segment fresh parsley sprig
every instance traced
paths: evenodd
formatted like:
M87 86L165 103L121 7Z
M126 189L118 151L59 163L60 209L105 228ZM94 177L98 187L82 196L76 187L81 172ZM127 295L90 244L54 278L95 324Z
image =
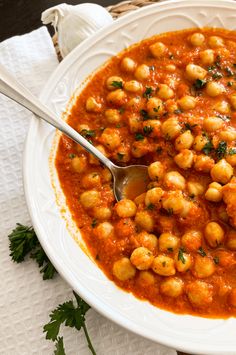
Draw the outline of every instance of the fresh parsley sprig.
M46 280L53 278L56 272L57 272L53 265L48 258L46 254L42 248L39 242L33 227L25 226L19 223L17 223L16 227L8 236L10 243L9 247L10 249L10 256L14 262L21 263L29 253L31 258L35 260L40 268L41 268L39 272L43 274L43 279Z
M91 342L86 326L85 322L86 320L85 316L90 307L88 304L73 291L77 304L75 305L73 301L71 300L59 305L50 315L50 322L44 326L43 330L46 334L46 338L56 342L56 350L54 354L61 355L64 353L65 354L64 346L63 342L63 338L58 336L60 330L60 326L63 324L66 326L72 327L80 331L82 327L86 338L88 346L92 354L96 355L96 353Z

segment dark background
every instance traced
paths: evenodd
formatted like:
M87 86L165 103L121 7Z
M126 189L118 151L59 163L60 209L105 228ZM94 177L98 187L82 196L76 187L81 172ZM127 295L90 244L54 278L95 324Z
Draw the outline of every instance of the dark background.
M44 10L48 8L64 2L69 4L74 5L85 2L96 3L101 5L105 7L110 5L114 5L122 0L99 0L95 1L91 0L68 0L70 1L62 0L6 0L0 0L0 42L4 40L13 36L23 34L31 31L41 26L41 14ZM50 25L48 28L53 35L53 29ZM179 352L178 355L185 355Z

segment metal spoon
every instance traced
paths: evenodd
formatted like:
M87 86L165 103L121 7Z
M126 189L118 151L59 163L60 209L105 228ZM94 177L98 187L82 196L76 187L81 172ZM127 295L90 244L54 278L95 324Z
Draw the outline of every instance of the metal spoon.
M141 165L132 165L124 167L119 167L113 163L76 131L65 122L57 117L45 106L26 88L20 83L0 64L0 93L2 93L26 108L35 114L37 118L41 118L62 132L74 141L82 146L86 150L93 155L105 165L110 171L113 177L113 189L116 200L118 201L125 197L129 197L125 190L127 190L127 186L131 184L138 186L137 182L141 182L143 186L147 185L148 180L147 166ZM137 195L143 191L137 191Z

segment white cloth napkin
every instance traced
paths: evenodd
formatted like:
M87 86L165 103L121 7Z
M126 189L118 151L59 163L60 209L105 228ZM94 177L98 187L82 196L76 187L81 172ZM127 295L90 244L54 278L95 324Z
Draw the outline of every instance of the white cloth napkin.
M1 234L0 239L0 330L0 355L28 355L39 354L48 355L53 353L53 343L45 339L42 329L43 325L49 321L49 313L60 303L72 298L72 290L59 275L54 280L43 281L35 262L29 259L21 264L16 264L12 262L9 256L8 240L7 236L15 226L16 222L31 225L24 196L22 184L22 158L23 144L31 116L29 112L7 98L0 94L0 197L1 212L0 217ZM36 95L38 95L49 76L58 65L57 59L51 39L45 27L44 27L23 36L15 37L0 43L0 62ZM91 309L87 314L87 327L98 355L176 355L176 351L164 347L133 334L106 319ZM67 355L90 355L83 332L77 332L70 328L64 326L63 330L64 340Z

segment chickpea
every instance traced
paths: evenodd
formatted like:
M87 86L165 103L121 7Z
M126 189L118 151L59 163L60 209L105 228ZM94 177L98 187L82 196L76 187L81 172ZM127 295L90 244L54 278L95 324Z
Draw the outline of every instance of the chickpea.
M195 33L191 35L190 40L191 44L194 46L200 46L204 43L205 39L205 36L201 33Z
M125 106L127 110L132 110L132 112L139 112L141 108L141 98L139 97L135 97L131 98L127 103L126 106Z
M206 86L206 93L211 97L215 97L220 95L225 92L225 89L223 85L219 83L212 81L210 82L208 82Z
M157 188L153 188L147 191L145 197L145 205L148 206L151 204L159 204L162 196L164 192L160 187L155 187Z
M83 177L82 182L83 187L87 189L88 188L99 186L101 183L101 179L100 175L96 172L91 172Z
M153 252L157 249L158 245L158 241L157 237L153 234L147 233L146 231L142 231L142 232L136 235L136 239L137 241L141 246L146 248L152 251Z
M76 157L78 156L74 157L71 161L71 165L73 170L78 173L81 173L85 171L87 167L87 158L84 156Z
M154 259L154 257L151 251L148 249L144 247L137 247L132 253L130 259L131 262L137 269L142 270L148 270L151 266Z
M131 113L133 114L129 114L128 119L130 132L133 133L135 133L141 130L142 128L142 122L140 118L140 115L139 115L135 113Z
M148 232L152 232L153 231L155 222L153 217L152 217L148 211L138 211L136 214L135 219L135 223Z
M195 162L194 166L195 170L202 172L209 173L214 167L214 160L208 156L204 155L198 155L195 160ZM214 178L213 180L215 180Z
M185 170L191 168L193 164L194 159L194 155L192 151L187 149L182 149L179 154L177 154L174 158L175 163L181 168Z
M117 89L117 85L115 84L119 83L122 88L124 83L124 82L122 78L118 76L112 76L108 78L106 82L106 86L108 90L115 90Z
M232 230L230 230L227 236L227 240L226 245L229 250L236 251L236 231Z
M170 277L162 282L160 286L160 292L166 296L176 298L183 294L184 284L183 280L181 278L175 277Z
M148 169L148 173L151 180L156 181L158 181L162 179L165 173L165 168L161 162L157 161L149 165Z
M233 288L230 293L229 296L229 302L231 306L236 307L236 288Z
M179 151L183 150L184 149L190 149L194 141L194 138L190 130L186 130L185 132L178 136L178 137L175 141L175 149Z
M182 211L179 214L180 217L186 218L187 216L190 212L190 211L195 209L195 206L193 202L191 201L185 200L182 202L184 202Z
M164 84L160 84L158 90L159 88L157 95L158 93L158 97L164 100L166 100L172 98L173 98L174 94L174 92L168 85Z
M204 119L203 123L203 127L205 130L209 132L213 132L222 128L223 124L224 124L221 118L217 117L209 117L205 119Z
M159 116L163 114L164 110L164 108L162 100L156 97L153 97L149 99L147 103L147 111L149 116L154 118Z
M135 204L137 205L145 203L145 201L146 193L143 193L139 195L134 199Z
M218 102L214 105L214 110L215 110L222 114L229 114L230 112L230 106L228 102L223 100Z
M185 186L185 179L179 172L175 171L171 171L167 173L166 173L164 177L164 181L163 181L165 185L168 189L175 190L184 190Z
M144 64L140 65L136 68L134 75L136 79L142 81L140 80L145 80L149 78L150 76L150 70L149 66L148 66Z
M205 194L205 198L210 201L214 202L218 202L221 201L223 196L222 191L222 187L219 183L215 182L212 182L209 186Z
M189 110L190 110L196 107L197 102L196 98L193 97L189 95L185 95L187 96L184 96L180 99L177 101L179 106L180 106L181 109L186 111Z
M115 209L119 217L124 218L133 217L136 213L137 208L135 204L132 200L127 199L123 199L119 201L118 201L115 206Z
M165 139L170 140L175 139L180 133L182 128L177 119L172 117L172 118L167 119L162 125L161 128L163 136L164 134Z
M101 103L97 102L95 98L91 97L89 97L86 101L86 110L89 112L100 112L102 107Z
M219 133L220 140L222 140L228 142L232 142L236 140L236 130L232 127L227 127L227 129L220 132Z
M151 272L147 271L140 271L138 279L139 285L140 283L143 287L153 285L155 282L155 278L153 274Z
M189 251L198 251L202 244L202 234L200 231L194 230L190 230L183 235L181 239L181 243L185 249L186 249Z
M155 258L154 259L152 265L152 270L159 275L164 276L170 276L175 275L176 272L174 264L174 260L171 258L163 255L159 255Z
M191 255L184 252L180 248L179 252L176 253L175 258L175 266L178 272L186 272L191 268L192 264L192 259Z
M180 109L179 108L176 101L172 99L168 99L165 103L165 108L168 113L172 113L173 114L176 110Z
M197 135L194 140L193 147L194 150L197 151L202 151L202 150L204 147L207 142L208 144L208 138L205 136L201 135Z
M115 129L109 128L105 128L105 129L102 134L100 138L101 141L108 149L113 150L120 146L121 141L119 133L119 131Z
M121 62L121 68L123 71L131 73L134 72L134 71L136 67L136 62L132 59L128 57L124 57Z
M109 169L105 168L102 172L101 177L102 175L102 180L105 182L110 182L112 179L112 175Z
M236 165L236 154L229 154L226 156L226 160L231 166L235 167Z
M205 238L207 242L210 247L215 248L222 244L224 239L224 231L220 225L218 223L214 222L209 222L206 226L204 232Z
M215 60L214 55L214 51L212 49L209 49L205 50L201 52L200 53L200 58L203 65L211 65L213 64Z
M104 222L99 224L98 225L94 231L98 238L101 239L105 239L112 238L114 235L114 228L112 224L108 222Z
M218 183L226 184L230 180L233 175L233 169L231 165L224 159L221 159L220 161L213 166L210 173L213 181L220 182Z
M194 307L205 307L211 303L212 303L213 297L213 286L207 283L199 280L197 280L188 284L186 288L187 295L190 302Z
M230 100L230 102L234 110L236 110L236 94L235 93L229 96L231 97L229 98Z
M98 207L100 208L95 208L93 212L93 215L96 219L101 220L107 220L111 218L112 213L110 208L106 207Z
M124 85L124 88L126 91L136 93L142 91L143 87L142 88L142 84L135 80L129 80L131 81L127 81Z
M224 41L221 37L217 36L210 36L208 42L209 46L212 48L216 48L223 47L224 45Z
M147 138L145 138L141 141L135 141L132 145L131 151L133 156L136 158L139 158L143 156L149 152L149 149L148 142Z
M114 91L110 92L107 96L106 101L107 99L108 104L117 106L121 106L125 104L127 99L127 96L125 92L121 89L117 89Z
M187 77L190 81L194 81L198 79L202 79L201 80L205 78L207 74L207 71L203 68L197 65L193 64L188 64L186 67L186 73Z
M162 42L157 42L155 43L149 47L152 54L155 58L159 58L163 56L164 56L168 49Z
M187 184L187 189L190 195L193 196L198 196L203 194L205 190L205 188L201 183L193 181L188 181Z
M159 136L161 125L161 124L160 120L155 119L151 119L149 120L145 120L143 123L143 129L146 125L146 127L150 127L152 128L152 132L148 135L152 137L157 135L158 134Z
M205 278L211 276L215 271L215 267L214 262L211 258L206 256L204 257L197 255L195 258L193 269L192 271L195 277L201 278Z
M166 66L165 69L169 72L175 72L176 70L176 66L172 64L170 64Z
M121 118L121 116L118 110L116 109L107 109L105 112L105 116L108 122L112 124L116 124L120 122Z
M80 195L80 201L82 205L85 209L87 209L95 207L99 205L101 200L101 194L99 191L93 190L89 190L84 192Z
M162 233L159 238L159 250L162 252L172 251L176 250L179 246L180 241L179 238L174 235L170 233L166 232L167 233Z
M127 257L123 257L115 262L113 265L113 273L115 277L121 281L127 281L127 280L132 278L135 276L136 270L135 268Z
M174 191L172 192L168 192L167 196L163 197L162 200L162 206L165 210L174 214L179 214L183 211L185 202L182 195L179 191Z

